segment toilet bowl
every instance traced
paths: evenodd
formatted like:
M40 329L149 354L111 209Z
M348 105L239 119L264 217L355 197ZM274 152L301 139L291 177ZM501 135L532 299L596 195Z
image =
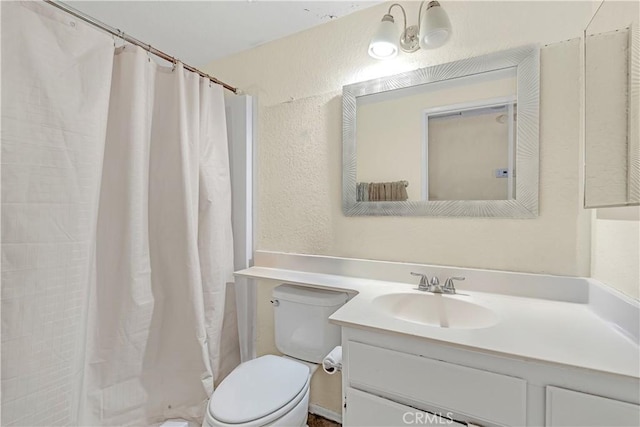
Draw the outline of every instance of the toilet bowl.
M298 287L290 285L281 285L274 289L272 303L274 311L276 348L286 356L267 355L242 363L230 373L214 391L209 401L202 427L305 426L307 420L311 377L326 354L341 342L340 328L328 322L328 317L347 301L348 294L331 291Z
M297 426L305 426L307 419L310 381L312 373L306 364L280 356L267 355L244 363L237 367L220 385L213 393L208 405L203 427L212 427Z

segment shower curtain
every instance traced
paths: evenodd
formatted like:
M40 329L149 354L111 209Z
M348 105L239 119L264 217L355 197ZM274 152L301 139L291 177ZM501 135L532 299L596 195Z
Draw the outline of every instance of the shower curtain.
M127 46L114 50L114 39L41 2L2 2L2 425L147 425L175 417L200 421L219 369L226 282L232 280L231 200L223 89L177 65L160 68L141 48Z

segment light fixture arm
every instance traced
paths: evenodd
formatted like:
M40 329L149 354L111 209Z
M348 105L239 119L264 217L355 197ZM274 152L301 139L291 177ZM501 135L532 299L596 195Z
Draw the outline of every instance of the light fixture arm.
M396 6L400 7L401 11L402 11L403 17L404 26L403 33L406 32L407 28L407 21L406 12L404 8L401 4L397 3L394 3L389 7L387 15L391 15L391 11L394 6Z
M420 5L419 10L418 22L418 26L420 25L422 17L422 13L423 7L426 1L427 0L423 0Z
M390 6L388 10L387 16L391 19L394 17L391 15L392 7L399 6L403 14L403 22L404 24L402 33L400 38L399 45L401 50L408 53L413 53L419 49L419 29L424 5L427 3L426 10L434 6L439 6L439 2L434 0L427 2L427 0L423 0L420 5L419 12L418 24L407 27L407 21L406 12L403 6L399 3L395 3Z

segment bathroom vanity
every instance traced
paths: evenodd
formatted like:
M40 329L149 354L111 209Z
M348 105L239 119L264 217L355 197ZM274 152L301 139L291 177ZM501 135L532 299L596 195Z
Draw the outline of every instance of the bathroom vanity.
M640 426L640 348L638 344L639 307L637 301L629 300L591 279L344 259L308 260L305 256L260 254L257 260L263 265L238 272L239 276L351 292L352 298L329 319L342 327L343 362L342 381L342 422L346 426L460 425L487 426ZM413 270L440 277L467 276L454 296L417 291L417 280L408 273Z
M415 424L424 419L434 425L463 424L490 426L635 426L640 422L637 345L605 324L600 318L579 304L467 291L455 295L435 294L408 290L361 295L331 317L343 327L343 343L344 425L389 426Z
M459 348L408 337L344 327L343 338L344 426L399 426L408 424L506 426L638 426L639 406L624 400L637 394L638 380L567 366L555 366L535 361Z

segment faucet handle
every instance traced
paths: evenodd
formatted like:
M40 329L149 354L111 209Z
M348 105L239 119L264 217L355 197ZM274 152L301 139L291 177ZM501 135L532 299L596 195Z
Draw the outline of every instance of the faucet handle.
M428 280L428 276L427 275L422 273L410 272L411 275L421 277L419 285L419 289L426 289Z
M444 285L444 289L450 290L454 292L452 293L455 293L455 289L454 282L452 281L456 280L461 281L465 280L465 277L450 277L448 278L447 278Z

